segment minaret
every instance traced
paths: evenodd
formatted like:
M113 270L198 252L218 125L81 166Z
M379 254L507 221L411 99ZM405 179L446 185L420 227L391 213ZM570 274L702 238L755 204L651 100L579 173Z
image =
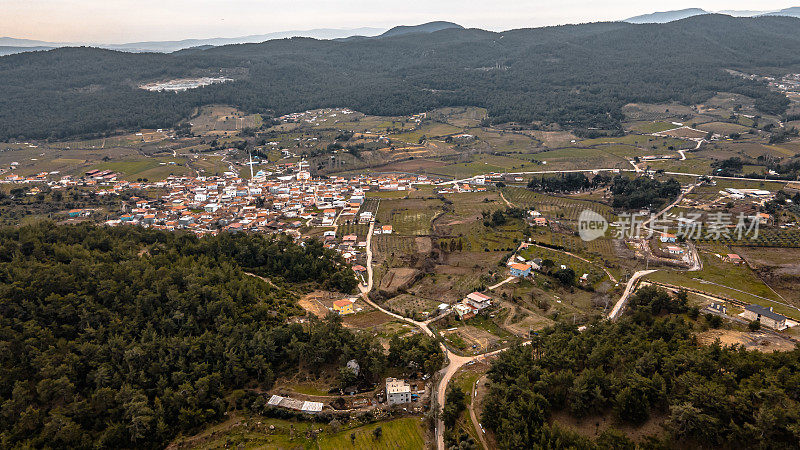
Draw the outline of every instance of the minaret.
M252 181L253 177L253 168L252 153L253 152L249 151L249 162L251 178L250 180Z

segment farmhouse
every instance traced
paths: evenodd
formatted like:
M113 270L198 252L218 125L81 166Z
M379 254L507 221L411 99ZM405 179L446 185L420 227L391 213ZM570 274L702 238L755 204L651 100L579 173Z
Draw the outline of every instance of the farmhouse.
M737 254L727 254L724 258L723 256L723 261L735 264L741 264L745 261Z
M353 304L350 300L346 299L341 299L343 300L338 300L333 302L333 310L337 312L340 315L345 315L354 313Z
M462 301L477 310L480 311L490 306L491 306L491 298L485 295L478 292L472 292Z
M466 320L471 318L475 316L475 310L469 305L462 303L454 305L453 309L458 316L460 320Z
M531 271L532 267L528 264L512 263L510 266L510 272L512 276L525 278L531 275Z
M393 405L407 403L411 401L411 390L409 384L403 380L392 378L386 378L386 392L387 402L389 405Z
M663 243L672 243L676 242L676 235L669 233L661 233L660 240Z
M780 314L773 312L773 307L764 307L760 305L751 304L746 306L742 317L754 321L760 321L762 325L763 325L776 330L782 330L786 328L786 317Z
M370 211L364 211L366 212L362 212L359 216L359 223L368 223L372 221L373 219L373 213Z
M669 254L676 255L680 255L684 254L684 250L680 247L676 246L668 246L667 245L666 250Z

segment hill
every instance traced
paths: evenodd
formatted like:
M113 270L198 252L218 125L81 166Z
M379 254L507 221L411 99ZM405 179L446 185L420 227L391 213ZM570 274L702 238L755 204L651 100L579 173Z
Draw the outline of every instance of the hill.
M784 17L735 18L721 15L703 15L664 24L599 23L493 32L476 29L451 28L428 34L411 33L377 39L319 40L304 38L279 39L256 44L230 45L170 54L135 54L92 48L68 48L0 57L0 84L5 88L0 100L0 138L60 138L72 135L100 133L121 128L163 128L179 123L201 104L228 104L249 112L275 115L315 108L345 106L373 115L406 115L441 107L462 105L486 107L493 122L553 123L575 130L590 128L620 129L621 107L630 102L680 102L692 105L706 100L722 90L752 96L763 113L780 114L786 109L787 98L768 90L764 84L731 76L725 70L786 72L800 67L800 19ZM178 93L148 92L137 87L144 82L226 73L236 81Z
M162 448L175 436L224 419L231 390L249 387L269 389L277 376L296 373L305 360L321 364L338 363L340 357L382 358L376 344L348 332L336 321L312 322L310 328L285 324L285 318L301 312L294 303L295 293L276 285L303 282L324 283L332 272L354 279L351 271L336 254L314 241L302 248L288 239L255 234L227 235L199 239L192 235L132 227L60 226L43 223L19 228L0 228L0 272L6 274L0 278L0 345L4 349L0 374L0 403L4 404L0 427L3 448ZM277 281L270 285L246 274L256 272Z
M397 36L416 33L430 33L447 29L463 29L463 27L454 23L442 21L436 21L414 26L398 26L394 27L380 35L380 37L386 37Z
M385 29L368 27L363 27L352 29L343 29L329 28L305 30L293 30L254 35L225 38L190 39L167 41L150 41L116 44L63 43L4 37L0 37L0 56L28 51L43 50L75 46L91 46L99 48L131 52L152 52L169 53L190 48L205 47L249 43L257 43L277 39L282 39L294 37L308 37L318 39L344 39L355 36L375 36L381 33Z
M765 15L787 16L792 17L800 17L800 7L790 7L774 12L765 13Z
M698 15L708 14L708 12L702 9L696 8L671 11L659 12L637 16L626 19L625 22L638 24L653 23L666 23L691 17Z
M4 56L23 52L38 51L42 51L51 50L56 47L44 46L36 46L32 47L22 46L0 46L0 56Z

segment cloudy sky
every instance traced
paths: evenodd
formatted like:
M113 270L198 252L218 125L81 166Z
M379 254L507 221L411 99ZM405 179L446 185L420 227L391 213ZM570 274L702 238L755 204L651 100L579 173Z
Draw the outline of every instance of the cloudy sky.
M514 28L619 19L651 12L696 7L712 11L737 9L750 10L772 10L800 5L800 0L697 0L693 1L591 0L405 0L245 0L0 0L0 36L67 42L119 43L149 40L168 40L190 38L231 37L280 31L325 28L389 27L399 24L415 24L435 20L448 20L467 26L499 31Z

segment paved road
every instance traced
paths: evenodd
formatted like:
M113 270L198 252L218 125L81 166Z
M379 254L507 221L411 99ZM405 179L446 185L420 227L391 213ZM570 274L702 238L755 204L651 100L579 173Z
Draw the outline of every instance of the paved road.
M439 383L435 386L431 397L436 399L436 404L440 407L444 404L447 385L457 371L467 363L495 356L506 349L502 349L474 356L461 356L449 351L441 342L440 347L448 363L446 367L440 371L441 377ZM424 322L420 322L400 315L385 309L372 301L368 295L373 287L373 274L372 263L373 255L371 247L371 243L374 230L374 221L372 221L368 232L366 252L367 258L367 284L358 284L363 300L372 307L396 319L409 323L419 328L427 335L431 337L436 337L428 325L439 316ZM437 421L436 429L437 445L438 450L444 450L444 426L442 418Z
M643 276L656 272L656 270L645 270L643 271L639 271L633 274L627 284L624 292L609 314L608 319L611 320L615 320L620 314L624 308L630 296L633 292L638 281Z
M523 175L577 173L602 172L640 172L641 169L600 168L599 168L591 169L559 170L535 171L530 171L510 172L498 173L498 175ZM702 174L682 172L669 172L665 171L664 174L694 177L706 177L710 179L742 180L745 181L764 181L787 182L786 180L773 180L766 178L754 178L736 177ZM444 186L459 183L467 183L475 177L460 179L448 181L437 184L437 186Z

